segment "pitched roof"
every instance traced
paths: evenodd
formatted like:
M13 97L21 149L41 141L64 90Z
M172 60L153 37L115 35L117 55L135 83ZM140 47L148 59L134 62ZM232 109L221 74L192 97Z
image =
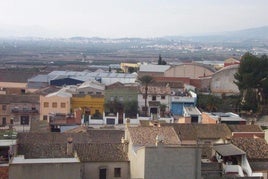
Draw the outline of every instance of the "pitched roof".
M67 155L67 142L70 137L73 139L74 146L77 150L78 156L81 160L86 161L126 161L127 159L126 154L122 152L124 148L121 144L121 139L124 135L124 131L107 129L103 130L93 130L93 129L86 132L78 133L18 133L18 154L23 155L27 158L67 158L72 156Z
M179 139L173 128L174 127L165 126L167 127L129 127L127 130L129 131L131 139L134 145L155 145L157 135L163 137L164 143L164 144L171 145L175 145L180 143Z
M246 154L249 160L255 160L259 161L264 160L268 161L268 145L265 139L259 138L233 138L230 142L246 152Z
M229 129L233 132L263 132L263 131L259 125L228 125Z
M20 103L39 103L39 95L30 95L27 94L23 95L0 95L0 103L3 104Z
M120 130L106 129L99 129L101 130L95 129L89 129L87 132L83 133L19 133L18 136L18 143L27 144L45 143L50 144L66 144L68 137L72 137L73 139L73 143L120 143L121 139L124 135L124 131Z
M230 138L231 136L231 132L229 128L228 128L226 124L170 124L166 123L168 124L163 124L163 126L167 125L169 126L173 126L178 136L181 140L188 140L207 139L218 139L223 138L221 139Z
M105 143L99 144L100 143L96 144L97 143L93 144L76 144L75 146L75 150L76 150L79 157L82 162L111 162L128 161L127 153L125 152L124 148L124 144Z
M74 157L72 156L68 156L67 153L67 141L65 144L61 143L62 144L57 144L51 143L53 144L41 143L30 143L25 144L19 143L18 146L18 155L24 155L25 159L44 158L65 158Z
M229 143L230 144L224 144L214 145L213 148L215 150L222 156L227 156L242 155L246 154L246 152L245 152L237 147L237 146L234 145Z
M162 65L146 64L142 64L141 66L140 64L140 68L139 71L142 72L164 72L170 68L170 65Z

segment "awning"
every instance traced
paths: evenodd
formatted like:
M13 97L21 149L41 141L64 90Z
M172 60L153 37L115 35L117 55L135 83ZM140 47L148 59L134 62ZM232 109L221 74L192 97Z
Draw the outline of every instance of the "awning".
M222 156L224 157L225 156L243 155L247 153L245 152L239 148L232 144L218 144L220 145L215 145L214 144L213 149L217 152Z

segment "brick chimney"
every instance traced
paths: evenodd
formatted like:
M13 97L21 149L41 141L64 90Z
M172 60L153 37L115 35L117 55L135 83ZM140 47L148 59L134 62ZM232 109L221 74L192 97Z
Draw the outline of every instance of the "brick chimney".
M156 141L155 145L158 146L162 146L164 143L164 137L161 135L157 135L156 137Z
M74 151L73 152L74 148L73 143L73 138L72 137L68 137L67 140L67 154L68 156L72 156Z

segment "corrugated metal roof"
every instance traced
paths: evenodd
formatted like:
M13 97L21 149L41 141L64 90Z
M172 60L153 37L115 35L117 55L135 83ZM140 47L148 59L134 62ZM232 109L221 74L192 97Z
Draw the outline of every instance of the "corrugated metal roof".
M212 148L222 156L227 156L242 155L246 154L246 152L245 152L239 148L232 144L222 144L218 145L212 146L214 147Z

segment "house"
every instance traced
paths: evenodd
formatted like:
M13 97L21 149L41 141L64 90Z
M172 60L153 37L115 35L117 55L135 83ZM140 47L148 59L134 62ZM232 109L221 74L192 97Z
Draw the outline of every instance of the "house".
M193 79L197 79L201 77L211 76L215 71L212 67L207 65L196 63L184 63L182 64L170 67L169 69L164 72L164 76L167 77L181 77Z
M19 134L18 137L17 149L12 160L11 160L9 168L9 178L13 179L22 178L71 178L129 178L129 160L125 151L126 147L121 143L121 139L124 135L124 131L116 130L105 130L87 130L83 132L73 133L68 132L62 133L31 133Z
M82 109L82 113L84 117L89 115L93 118L102 119L102 117L104 110L104 96L102 95L85 95L81 94L83 95L73 95L71 99L71 110L73 111L77 109ZM84 122L86 122L85 120Z
M90 144L76 144L75 148L82 164L81 168L82 172L82 178L98 178L102 179L111 178L129 178L130 174L129 169L129 162L126 150L124 144L116 143L92 143Z
M0 82L0 94L17 95L25 94L27 91L27 83L22 83L6 82Z
M252 138L263 138L264 140L265 136L265 132L263 131L259 125L228 125L229 129L231 130L232 134L233 137L237 137Z
M214 145L213 148L214 152L215 150L215 155L216 163L221 163L223 167L223 176L226 177L230 177L234 176L241 177L249 177L253 176L252 171L252 170L247 159L246 152L242 150L236 146L230 143L226 144L222 144Z
M169 113L170 107L170 99L171 91L170 87L148 86L147 95L147 101L148 111L146 111L147 115L148 113L154 115L154 118L158 118L159 114L160 116L161 111ZM143 110L145 107L145 86L141 86L139 87L138 98L138 106L140 111L145 111Z
M195 106L197 101L197 94L192 91L172 91L171 100L171 112L173 115L182 116L183 114L183 109L184 107Z
M82 94L95 95L104 95L105 86L102 84L96 81L87 81L78 86L76 90L78 94Z
M132 68L135 72L139 67L141 65L137 63L120 63L120 67L124 73L129 73L130 70L128 70Z
M166 75L164 75L167 70L172 66L168 65L163 65L147 64L141 64L139 68L139 72L138 73L139 77L141 77L147 75L157 77L163 77Z
M128 127L125 131L125 136L124 143L128 143L128 155L130 162L130 178L142 178L146 179L167 178L173 179L178 178L179 175L182 178L201 178L200 154L200 150L195 146L190 146L186 147L180 146L180 140L177 135L173 128L173 127L168 126L166 127Z
M189 107L184 106L183 108L183 112L184 120L179 119L179 121L177 122L182 123L199 123L203 122L200 120L202 120L201 117L201 113L198 109L198 108L191 106L187 106Z
M232 57L227 59L224 61L224 67L232 65L240 64L240 61Z
M216 124L218 125L212 124L181 124L175 123L171 124L163 123L162 126L172 126L179 137L182 145L198 145L202 146L202 150L201 157L203 159L209 159L212 155L212 150L211 148L213 144L217 144L224 143L230 139L231 137L231 132L229 128L228 128L226 124Z
M122 124L124 119L124 114L126 118L127 117L136 117L137 113L137 108L138 108L137 104L138 88L137 84L125 84L118 82L114 83L106 86L105 93L105 113L106 115L111 114L117 114L118 112L119 118L119 123Z
M69 93L64 90L66 89L62 89L58 91L57 92L51 93L45 96L40 96L40 120L43 120L48 121L50 116L57 113L65 115L70 114L71 106L71 100L72 94Z
M238 72L239 65L233 65L225 67L218 71L213 74L211 79L210 88L211 93L217 95L223 95L221 94L228 95L236 95L240 94L240 92L237 85L233 82L235 81L234 74Z
M28 95L24 94L26 95L0 95L0 123L2 126L6 126L11 125L18 131L28 131L30 130L31 122L35 120L39 120L39 111L40 107L39 102L39 96L37 95Z
M202 123L205 124L214 124L218 123L233 124L246 124L247 121L236 114L231 112L225 113L219 112L215 112L211 113L203 112L202 115Z
M268 161L268 145L265 139L261 138L241 137L233 137L231 141L231 143L246 152L246 155L248 159L249 163L249 164L254 172L261 172L266 174L266 178L267 177Z

